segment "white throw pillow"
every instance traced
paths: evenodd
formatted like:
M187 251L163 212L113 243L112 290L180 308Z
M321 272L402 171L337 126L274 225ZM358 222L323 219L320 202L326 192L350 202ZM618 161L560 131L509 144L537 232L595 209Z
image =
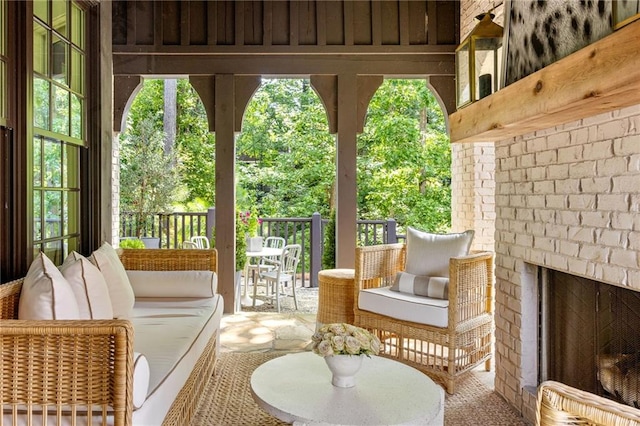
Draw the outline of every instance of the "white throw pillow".
M135 297L125 270L116 252L111 245L105 242L100 248L94 251L89 260L100 270L103 275L108 288L112 306L114 318L129 318L135 301Z
M211 271L146 271L131 270L126 271L136 298L209 298L215 296L217 289L217 275Z
M397 272L394 283L390 289L394 291L433 298L444 299L448 299L448 292L449 278L441 277L418 276L404 272Z
M140 408L146 400L148 391L150 375L150 369L148 361L144 355L140 353L134 352L134 361L133 384L133 398L132 396L134 410Z
M53 263L44 253L39 253L31 264L23 283L19 300L18 319L25 320L49 320L80 319L78 305L73 291L70 285Z
M461 233L443 234L434 234L420 231L411 227L407 227L407 256L405 272L415 275L420 275L434 277L449 277L449 259L453 257L458 257L468 255L474 234L474 230L469 230Z
M114 316L108 287L104 277L98 268L87 259L75 251L68 255L60 269L61 273L67 280L73 289L78 305L80 317L83 319L112 319Z

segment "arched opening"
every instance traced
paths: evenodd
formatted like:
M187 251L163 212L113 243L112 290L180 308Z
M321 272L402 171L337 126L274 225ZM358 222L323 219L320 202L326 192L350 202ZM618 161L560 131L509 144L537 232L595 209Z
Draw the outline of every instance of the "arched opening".
M451 151L443 112L436 98L423 79L385 79L369 103L364 131L358 137L358 219L372 219L391 218L396 220L398 236L402 236L407 225L431 232L444 232L449 230L451 225Z

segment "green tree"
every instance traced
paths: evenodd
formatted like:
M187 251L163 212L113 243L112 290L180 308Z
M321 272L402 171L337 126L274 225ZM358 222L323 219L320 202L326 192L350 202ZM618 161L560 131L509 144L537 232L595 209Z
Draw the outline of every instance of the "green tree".
M148 224L148 218L155 213L170 211L174 201L177 176L172 166L174 158L164 153L164 146L163 135L152 119L142 119L134 125L129 126L123 134L120 155L120 192L121 210L135 213L136 222L136 236L140 237L144 229Z
M435 232L447 230L450 226L450 148L442 112L434 96L428 89L424 80L385 80L372 99L369 108L364 133L358 137L358 197L359 217L367 219L395 218L401 226L410 225Z
M450 226L450 150L443 113L424 80L400 80L388 79L382 84L370 103L364 132L358 138L358 217L366 219L396 218L401 228L408 224L432 231L446 231ZM316 211L327 218L333 208L335 178L335 137L329 134L325 110L307 79L266 79L250 101L244 116L242 132L237 139L237 203L241 211L256 209L260 217L308 217ZM177 169L179 174L178 199L182 209L201 211L215 204L215 137L209 130L204 106L187 80L179 80L177 87L177 128L176 141ZM158 130L163 126L163 84L161 80L148 80L131 108L130 119L132 128L144 118L153 122Z
M177 124L176 143L179 159L179 171L183 188L180 201L185 204L195 203L209 207L215 206L215 137L213 133L209 132L206 111L196 91L186 79L178 80L177 95Z
M324 216L328 216L331 205L333 183L335 178L335 141L328 131L328 124L322 103L307 80L278 79L274 80L265 80L248 105L243 124L243 130L237 141L238 175L238 185L246 190L248 204L257 206L259 215L263 217L307 217L317 211Z

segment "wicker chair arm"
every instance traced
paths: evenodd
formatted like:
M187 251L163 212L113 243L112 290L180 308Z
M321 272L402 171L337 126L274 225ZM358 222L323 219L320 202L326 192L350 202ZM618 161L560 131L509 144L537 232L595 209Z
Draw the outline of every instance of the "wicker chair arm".
M383 287L392 284L397 272L404 270L406 258L406 245L401 243L395 244L387 244L361 247L357 247L355 257L354 288L354 294L355 306L358 306L358 299L360 290L370 288Z
M450 258L450 268L449 296L450 304L449 308L450 324L455 324L459 327L465 327L464 322L474 320L483 314L492 314L493 310L492 302L493 280L493 252L480 252L466 256Z
M538 387L536 418L536 425L550 425L589 424L620 426L640 425L640 410L634 408L588 392L583 391L555 381L545 381Z
M0 321L0 376L4 378L0 382L0 406L32 410L36 413L44 409L61 408L75 410L83 414L89 407L100 416L113 415L115 425L128 425L132 423L133 341L134 331L130 322L126 320L4 320Z

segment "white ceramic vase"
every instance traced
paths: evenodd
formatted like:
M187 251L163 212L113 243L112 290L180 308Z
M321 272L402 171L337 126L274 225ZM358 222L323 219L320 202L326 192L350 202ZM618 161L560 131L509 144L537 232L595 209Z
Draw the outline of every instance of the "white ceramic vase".
M360 370L363 359L363 355L331 355L329 356L325 356L324 359L328 366L332 374L332 384L337 387L348 388L355 386L356 383L355 378L356 373Z

